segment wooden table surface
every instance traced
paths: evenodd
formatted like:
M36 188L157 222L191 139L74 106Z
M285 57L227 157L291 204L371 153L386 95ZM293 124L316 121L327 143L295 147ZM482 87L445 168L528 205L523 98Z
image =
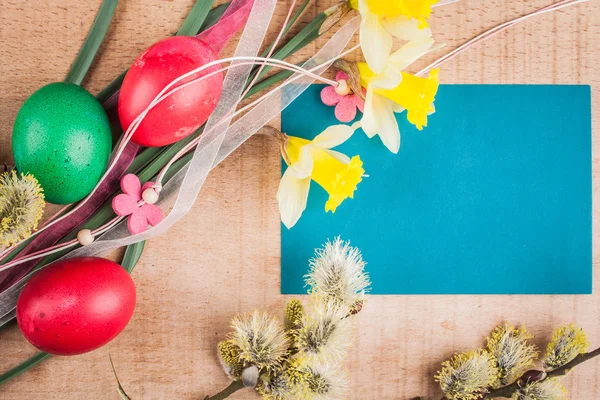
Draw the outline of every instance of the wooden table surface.
M217 361L215 346L227 333L230 319L237 313L263 308L281 316L286 297L279 294L280 227L276 198L281 163L277 145L263 136L251 139L224 162L210 176L191 213L162 238L150 241L133 275L139 292L136 313L126 330L109 346L123 385L134 399L200 399L229 384ZM482 345L483 338L495 326L505 321L526 324L537 337L536 343L544 346L555 326L572 321L584 326L593 345L600 345L600 307L598 257L598 232L594 229L594 294L588 296L373 296L358 317L348 364L351 381L351 399L407 399L420 395L435 399L441 395L432 377L441 362L455 352ZM444 83L473 83L592 84L594 133L600 121L600 1L592 2L534 18L472 49L442 67L441 78ZM0 161L11 162L10 137L14 118L23 101L39 86L63 79L87 32L102 1L54 0L0 0ZM100 57L84 84L92 93L97 93L151 44L177 30L194 0L121 0ZM118 399L106 347L85 355L51 359L0 388L1 399ZM553 0L463 0L436 10L431 21L436 39L452 49L483 30L546 5ZM600 359L581 366L565 380L572 400L600 399ZM0 333L0 370L4 370L34 353L34 349L22 338L16 325ZM309 6L301 24L309 22L318 11L335 4L335 0L317 0ZM596 195L599 185L598 135L594 134L593 189ZM280 1L270 39L275 37L290 1ZM254 392L238 392L232 399L258 399ZM594 196L594 226L599 219L598 196ZM320 42L304 51L300 58L313 52Z

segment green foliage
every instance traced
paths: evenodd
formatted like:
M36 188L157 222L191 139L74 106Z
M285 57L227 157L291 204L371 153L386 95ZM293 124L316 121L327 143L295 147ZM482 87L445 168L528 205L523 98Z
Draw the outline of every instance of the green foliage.
M93 25L65 81L78 84L83 80L107 31L118 0L105 0ZM202 127L192 135L172 145L161 148L149 148L142 151L134 160L127 171L137 173L142 183L151 180L167 164L176 153L202 133ZM229 2L208 10L214 1L198 0L177 34L193 35L195 30L203 31L214 25L223 15L229 4ZM273 58L282 59L287 58L320 36L322 32L319 32L328 14L325 12L320 14L295 36L275 53ZM110 203L113 198L109 198L90 218L58 242L62 243L74 239L80 229L95 229L105 224L115 216ZM50 356L46 353L40 353L0 376L0 384L26 371ZM127 247L122 265L130 274L143 251L144 241ZM96 96L97 100L103 103L119 90L127 70L122 73ZM247 98L261 90L285 79L291 74L287 71L283 71L256 84L245 98ZM187 154L173 164L164 176L166 182L192 159L192 154ZM38 270L69 253L73 249L69 249L44 257L32 270ZM2 259L2 263L10 262L20 251L34 239L36 233ZM286 26L285 33L295 24L310 1L305 0ZM250 76L249 82L254 78Z
M214 3L214 0L197 0L195 4L185 20L177 33L178 36L193 36L197 34L200 30L206 19Z
M80 85L88 71L106 34L118 3L118 0L104 0L99 12L85 41L70 70L65 78L65 82Z
M0 375L0 385L5 383L10 380L27 371L43 361L49 357L50 357L50 354L44 352L40 352L13 368Z

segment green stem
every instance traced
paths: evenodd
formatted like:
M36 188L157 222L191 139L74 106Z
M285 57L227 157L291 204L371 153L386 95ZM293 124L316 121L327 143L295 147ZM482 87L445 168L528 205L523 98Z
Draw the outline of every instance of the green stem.
M32 368L50 356L50 354L44 352L40 352L35 355L24 362L11 369L4 373L0 375L0 385L14 378Z
M203 399L205 400L221 400L225 399L231 395L239 390L246 388L241 380L235 380L237 381L233 381L230 385L220 392L218 393L213 396L207 396Z
M104 0L102 5L86 39L82 47L65 79L65 82L80 85L85 77L106 34L118 3L118 0Z

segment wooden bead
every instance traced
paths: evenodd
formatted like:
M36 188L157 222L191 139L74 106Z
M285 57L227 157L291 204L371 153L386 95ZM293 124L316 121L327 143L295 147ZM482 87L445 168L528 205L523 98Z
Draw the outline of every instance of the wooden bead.
M83 246L86 246L94 242L94 238L90 229L83 229L78 232L77 237L78 242Z
M148 188L146 189L145 189L142 195L142 197L145 203L150 204L155 204L158 200L159 196L156 190L152 188Z
M338 84L335 88L336 93L342 96L345 96L351 93L351 89L347 83L347 81L342 79L338 81L337 80Z

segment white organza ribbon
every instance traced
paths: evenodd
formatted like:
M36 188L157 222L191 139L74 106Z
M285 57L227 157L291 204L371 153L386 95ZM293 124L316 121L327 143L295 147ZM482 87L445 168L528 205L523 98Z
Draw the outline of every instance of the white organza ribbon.
M176 174L164 187L161 192L161 200L158 204L163 210L175 193L177 194L173 208L160 223L144 232L136 235L129 235L123 223L106 233L100 238L90 245L73 251L64 258L96 255L115 248L128 245L162 235L191 209L206 178L211 169L215 158L227 134L232 115L241 100L241 96L253 65L244 65L230 69L225 77L220 101L206 124L190 163ZM258 54L268 30L277 0L256 0L243 33L233 57L252 57Z
M164 209L171 203L173 195L177 194L173 208L161 223L145 232L135 235L129 235L125 221L88 246L80 248L68 254L64 258L99 255L116 248L128 245L163 234L191 209L209 172L213 168L277 115L304 91L315 80L298 74L292 76L276 90L271 91L268 97L232 125L220 123L221 119L231 120L230 114L240 101L240 97L251 68L240 67L230 70L226 77L222 99L203 131L209 134L203 134L190 163L171 178L161 191L161 199L158 204ZM303 65L306 70L319 66L318 73L322 73L344 49L358 28L360 19L356 18L344 25L320 51ZM236 51L236 55L247 55L246 52ZM262 40L255 39L253 46L258 50L256 43ZM268 22L255 22L264 27ZM246 38L242 37L238 51ZM247 26L251 25L254 11ZM233 86L226 85L233 82Z
M108 252L116 248L125 246L163 234L191 209L210 171L277 115L309 87L315 79L295 73L279 87L271 91L265 99L230 126L231 115L241 100L241 95L251 70L251 66L241 66L229 70L224 82L221 100L207 123L193 157L189 164L176 173L163 187L158 204L165 212L173 204L172 209L161 223L140 234L131 235L128 231L125 220L89 245L75 250L60 259L88 256L97 256ZM257 54L267 31L274 9L276 0L257 0L254 6L235 53L236 56L253 56ZM356 17L341 27L331 39L309 60L301 66L305 69L312 69L319 74L326 70L343 51L359 27L360 19ZM30 273L6 291L0 294L0 326L13 317L18 296L23 287L35 273Z

